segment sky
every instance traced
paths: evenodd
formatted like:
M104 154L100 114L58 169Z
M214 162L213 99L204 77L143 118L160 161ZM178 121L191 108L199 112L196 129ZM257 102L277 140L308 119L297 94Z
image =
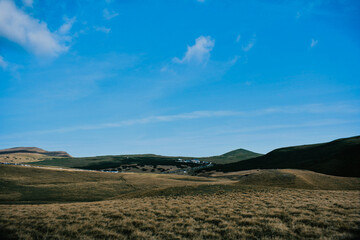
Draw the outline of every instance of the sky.
M147 153L178 156L212 156L240 148L262 153L281 147L330 141L334 139L360 135L360 0L305 0L301 1L271 0L238 1L226 0L87 0L62 1L40 0L0 0L0 149L21 146L34 146L49 150L64 150L75 156L90 156Z

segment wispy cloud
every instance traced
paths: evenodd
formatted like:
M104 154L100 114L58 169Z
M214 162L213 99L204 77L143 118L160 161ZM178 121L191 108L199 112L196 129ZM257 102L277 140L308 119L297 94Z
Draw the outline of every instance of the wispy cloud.
M215 40L213 39L209 36L200 36L195 40L195 44L192 46L187 46L187 50L184 57L180 59L176 57L173 60L174 62L179 63L205 63L209 60L210 56L210 52L211 52L215 44Z
M312 114L337 113L346 114L359 113L360 111L356 106L345 104L335 104L331 105L317 104L309 104L305 105L286 106L278 107L274 107L248 111L229 111L225 110L213 111L198 111L169 115L150 116L144 118L124 120L122 121L110 123L103 123L62 128L39 131L35 131L24 133L28 135L32 135L58 133L62 133L85 130L94 130L110 128L115 128L156 123L192 120L197 119L208 118L231 117L257 117L262 115L277 114L301 114L305 113ZM271 129L280 128L288 128L306 126L316 126L334 124L339 124L339 122L322 122L308 123L304 125L277 125L271 126ZM263 129L269 129L269 125L264 128L259 126L253 129L236 130L241 132L262 130Z
M318 40L312 39L311 42L310 46L311 48L315 47L318 43Z
M57 35L53 33L47 28L47 24L26 14L26 13L16 7L12 1L2 0L0 3L0 36L1 36L20 45L29 51L39 56L57 56L62 53L67 51L68 47L61 43Z
M61 128L49 130L29 132L31 134L39 134L60 133L69 132L83 130L92 130L108 128L114 128L153 123L164 122L170 122L182 120L187 120L203 118L221 117L230 116L234 116L239 114L239 112L227 111L193 111L195 112L186 113L171 115L167 115L153 116L137 119L133 119L112 123L105 123L92 125L74 126L76 127Z
M268 130L284 129L299 128L323 127L325 126L338 125L355 123L360 122L359 120L352 120L332 119L325 119L321 120L308 122L304 122L292 124L282 124L262 125L254 127L250 127L235 129L225 130L213 131L213 134L221 135L224 134L245 133L252 132L262 132Z
M240 34L239 34L236 39L237 44L239 41L240 43L241 35Z
M1 55L0 57L0 66L3 70L7 69L8 65L8 61L7 63Z
M111 11L111 13L108 9L104 9L103 12L103 17L108 20L109 20L119 15L120 14L114 11Z
M28 7L33 7L33 0L22 0L23 4Z
M108 34L111 30L112 29L101 26L94 26L94 29L97 31L102 32Z
M291 106L271 107L255 111L252 113L259 115L278 113L293 114L298 114L305 113L312 114L333 113L351 113L359 113L360 111L358 108L352 105L340 103L336 103L338 104L331 104L327 105L323 104L315 104L297 105Z
M253 36L246 45L243 46L242 49L244 52L247 52L251 50L255 44L256 40L255 36Z
M61 34L67 34L72 27L72 26L76 20L76 17L70 18L65 17L65 19L64 17L65 23L59 28L58 32Z

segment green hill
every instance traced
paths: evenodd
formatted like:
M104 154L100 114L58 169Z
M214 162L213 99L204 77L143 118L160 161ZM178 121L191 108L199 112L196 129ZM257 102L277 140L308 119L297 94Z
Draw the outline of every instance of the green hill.
M188 167L195 167L199 166L199 164L178 162L179 159L188 160L197 159L201 161L210 162L217 164L222 164L234 162L256 157L262 155L243 149L238 149L219 156L205 157L201 158L187 157L179 157L165 156L150 154L125 155L105 156L69 158L58 158L48 159L41 161L33 162L33 164L40 165L84 169L97 170L101 170L105 169L110 170L131 171L154 172L175 171L180 169L184 169ZM202 164L206 166L206 163Z
M339 139L331 142L319 144L306 145L282 148L274 150L265 155L247 160L221 165L217 165L207 170L211 171L212 170L227 172L255 169L286 169L284 168L311 170L316 172L339 176L356 177L360 177L360 136L355 137Z
M223 164L241 161L257 157L262 155L263 154L256 153L248 150L242 149L237 149L218 156L209 157L207 158L202 158L213 163L219 164Z

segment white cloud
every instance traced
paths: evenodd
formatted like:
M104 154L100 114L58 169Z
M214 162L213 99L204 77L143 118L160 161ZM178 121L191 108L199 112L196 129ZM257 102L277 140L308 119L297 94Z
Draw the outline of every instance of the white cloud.
M13 2L6 0L0 0L0 37L3 37L20 45L29 51L39 56L56 56L68 50L68 47L59 42L59 37L48 30L46 23L40 21L28 15L23 11L18 9Z
M186 52L184 57L181 59L174 57L173 61L177 63L205 63L209 60L210 56L210 52L213 48L216 41L209 36L203 37L205 36L200 36L195 40L195 44L192 46L187 46L187 52Z
M241 38L241 35L239 34L236 39L236 42L239 42Z
M251 39L250 40L247 45L243 46L242 49L244 52L250 51L254 45L256 41L255 37L254 37Z
M109 11L108 9L104 9L103 12L103 17L108 20L109 20L119 15L119 13L113 12L115 11L109 12Z
M28 7L33 7L33 0L22 0L23 4Z
M101 26L94 26L94 28L97 32L98 31L108 34L111 30L112 29Z
M4 71L8 66L8 61L7 63L1 55L0 58L0 67L3 68Z
M310 47L312 48L318 44L318 40L312 39L311 42Z
M76 19L76 17L72 17L74 18L65 18L65 23L59 28L58 32L61 34L67 34L72 27L72 26L74 23Z

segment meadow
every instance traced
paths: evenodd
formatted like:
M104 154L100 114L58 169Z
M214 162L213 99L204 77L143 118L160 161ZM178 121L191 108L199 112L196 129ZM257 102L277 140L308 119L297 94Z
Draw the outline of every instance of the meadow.
M0 212L1 239L8 239L357 239L360 235L360 210L359 191L334 191L291 189L271 187L238 187L228 191L219 190L213 193L193 193L176 196L137 197L124 199L85 203L49 204L21 205L2 205Z
M89 172L74 170L43 169L31 167L9 166L0 166L0 239L7 239L358 239L360 235L360 179L337 177L307 171L291 170L257 170L233 173L213 173L213 177L201 177L164 174L113 173Z

